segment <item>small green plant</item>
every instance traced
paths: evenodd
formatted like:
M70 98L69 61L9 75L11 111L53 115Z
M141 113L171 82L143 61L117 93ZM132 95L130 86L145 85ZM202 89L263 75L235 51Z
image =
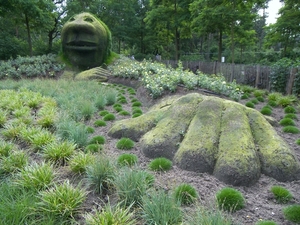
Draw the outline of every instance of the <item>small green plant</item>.
M271 186L271 191L273 194L275 198L278 203L286 203L290 201L293 197L291 193L285 188L281 186L273 186L272 188Z
M107 103L107 101L104 95L98 95L95 100L95 107L99 110L103 110L105 107Z
M88 214L85 216L86 222L87 225L110 225L108 224L115 225L134 225L138 222L134 219L134 212L131 212L132 205L126 207L126 209L122 207L120 203L113 207L109 204L111 203L109 201L103 208L101 212L97 211L96 212L95 214Z
M257 99L257 97L261 97L264 96L266 91L265 90L261 90L255 89L257 90L254 90L253 94Z
M291 97L287 96L283 96L279 98L277 102L277 104L283 107L286 107L292 104L293 103L293 99Z
M142 106L142 103L138 101L136 101L132 103L132 107L138 107Z
M251 102L256 105L257 104L260 102L255 98L256 99L252 99Z
M90 141L89 140L89 144L105 144L106 140L104 136L98 135L93 137L92 137Z
M133 141L129 138L122 138L116 143L116 147L119 149L124 150L128 150L133 148L134 146L134 141Z
M127 104L128 103L126 99L118 99L118 103L123 104Z
M136 113L132 115L132 118L134 118L138 117L142 115L141 113Z
M270 101L277 102L278 102L278 101L282 96L282 94L278 92L271 92L273 93L269 93L268 95L268 99L269 103Z
M98 127L105 126L106 126L106 122L103 120L96 120L94 123L94 125Z
M100 111L99 114L100 116L104 116L110 113L108 112L110 111L104 110Z
M94 163L95 159L95 156L88 152L89 153L84 153L80 151L81 152L78 152L71 157L69 161L69 165L72 171L76 173L84 173L86 170L87 166L88 166Z
M289 220L290 221L295 223L300 224L300 205L298 204L294 204L296 205L291 205L284 208L283 207L283 212L285 219Z
M84 150L85 153L94 153L99 152L103 149L103 145L99 144L90 144L86 146Z
M87 133L89 133L90 134L95 132L95 129L93 127L87 126L86 129Z
M268 221L270 220L266 221L260 221L255 224L256 225L279 225L273 221Z
M110 113L106 115L103 117L104 122L105 121L110 121L115 120L115 115Z
M253 102L249 101L250 102L246 102L245 105L250 108L255 108L255 106Z
M118 174L116 174L114 181L114 185L116 189L116 192L119 198L122 202L122 205L127 206L131 205L132 203L134 206L138 206L143 203L142 202L142 197L145 195L147 190L152 186L154 181L154 177L152 175L145 171L141 170L135 170L128 167L126 167L121 169Z
M158 157L160 158L153 159L149 164L149 169L155 171L166 171L171 169L172 165L172 161L168 159L163 157Z
M113 108L117 108L122 107L122 105L118 103L115 103L113 106Z
M12 173L18 171L23 168L28 164L28 157L25 152L21 151L14 151L6 157L3 157L1 161L0 168L0 174L3 173Z
M276 101L269 100L268 102L268 106L269 105L273 107L276 107L278 105Z
M298 145L300 145L300 139L297 139L295 143Z
M249 95L246 93L242 95L241 98L242 99L249 99Z
M141 109L139 108L133 108L132 113L132 114L136 114L137 113L142 114L143 113Z
M195 188L189 184L184 183L180 185L175 189L174 194L175 200L179 202L180 204L185 205L189 205L195 202L198 196L197 192Z
M115 167L110 161L108 158L102 156L97 158L96 158L94 163L88 166L86 170L87 178L88 183L95 189L96 193L103 194L107 193L112 185L112 183L115 173Z
M284 108L284 113L287 113L285 114L290 113L296 113L296 109L295 108L291 106L288 106Z
M10 155L11 152L15 149L17 149L17 147L15 146L16 145L10 142L7 142L3 140L0 139L0 158L2 157L6 157Z
M120 107L116 107L114 108L116 112L119 112L123 110L122 106Z
M125 116L130 115L130 112L123 110L119 112L119 115L121 115Z
M79 211L88 193L80 187L74 187L67 181L61 184L56 184L51 188L47 190L40 192L38 206L40 210L44 213L53 215L59 217L67 218L71 218L76 215Z
M300 131L297 127L293 126L286 126L284 127L283 128L283 132L288 133L296 134L300 133Z
M263 115L268 115L268 116L272 114L272 110L271 109L267 107L263 107L260 111Z
M285 126L295 126L295 122L291 119L289 118L284 118L280 120L279 123L280 125Z
M125 166L131 166L136 164L138 160L138 157L134 154L125 154L127 153L120 155L117 160L118 164L118 165Z
M112 105L116 102L117 98L117 94L118 94L116 90L110 89L111 90L107 91L105 96L106 96L107 105Z
M76 144L72 143L74 142L64 141L56 141L58 142L53 142L47 145L43 148L43 156L45 159L50 161L58 165L64 165L69 159L71 155L72 155L76 148Z
M260 102L264 102L265 100L262 96L258 96L256 99Z
M289 118L294 120L298 120L297 115L293 113L288 113L283 117L285 118Z
M244 208L245 204L245 200L242 194L242 193L235 189L227 187L224 188L217 192L216 196L217 202L218 207L223 210L227 211L234 212L243 208Z
M93 115L96 111L96 109L93 104L92 102L88 101L81 101L79 104L79 109L81 117L85 120L87 120L91 119Z
M43 190L49 187L53 180L56 174L52 165L51 164L43 162L39 164L35 163L28 165L21 169L21 171L17 174L16 183L28 189L32 189L36 191Z
M166 193L162 190L158 190L160 191L154 191L150 192L142 198L142 208L143 206L142 216L147 224L151 225L162 224L179 224L182 222L183 216L178 203L177 203Z

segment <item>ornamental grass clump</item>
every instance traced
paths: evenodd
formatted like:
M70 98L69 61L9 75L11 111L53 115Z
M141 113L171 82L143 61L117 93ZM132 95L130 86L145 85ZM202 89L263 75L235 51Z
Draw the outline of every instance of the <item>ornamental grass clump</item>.
M297 139L295 143L298 145L300 145L300 139Z
M9 156L11 152L15 149L17 149L17 147L14 143L5 141L0 139L0 158Z
M89 142L88 144L105 144L106 140L104 136L98 135L93 137L92 137Z
M94 153L99 152L103 149L103 145L99 144L89 144L85 147L84 152L87 153Z
M90 186L94 188L95 192L100 194L100 195L108 193L109 190L112 186L112 184L116 170L116 168L111 162L109 159L103 156L102 156L95 158L95 162L88 166L86 169L87 180Z
M78 186L79 187L74 187L70 184L68 180L61 184L54 184L52 188L47 190L39 192L39 197L40 201L37 204L39 210L43 213L52 215L56 217L59 217L71 219L79 213L82 204L86 198L87 193L82 187Z
M253 102L251 101L247 102L246 101L245 105L250 108L255 108L255 106Z
M88 152L89 153L86 153L79 151L71 157L68 163L70 167L71 170L76 173L83 173L85 172L87 167L95 162L95 156Z
M284 118L280 120L279 123L280 125L285 126L295 126L295 122L291 119L289 118Z
M86 129L87 133L91 134L95 132L95 129L93 127L87 126Z
M198 194L195 188L189 184L183 183L184 184L180 184L174 191L174 196L175 200L179 202L182 205L189 205L193 203L197 200Z
M256 105L257 104L260 102L255 98L256 99L252 99L251 102Z
M241 98L242 99L249 99L250 96L246 93L242 95Z
M50 186L53 181L56 174L52 165L48 163L43 162L41 163L33 163L22 168L16 177L15 183L27 189L31 189L35 191L37 191L44 190Z
M138 101L136 101L132 103L132 107L138 107L142 106L142 103Z
M133 148L134 146L134 141L133 141L129 138L121 138L116 144L117 149L124 150L129 150Z
M217 192L216 197L218 208L225 211L234 212L239 210L245 207L245 200L242 194L242 193L235 189L227 187L224 188Z
M80 113L82 119L87 120L91 119L93 115L96 111L96 109L92 102L88 101L81 101L78 105L78 109Z
M149 164L149 169L155 171L167 171L171 169L172 165L172 161L168 159L163 157L158 157L160 158L153 159Z
M106 122L103 120L96 120L94 123L95 126L98 127L106 126Z
M103 110L99 112L100 117L101 116L104 116L110 113L109 112L108 110Z
M283 209L283 213L286 220L287 218L287 220L295 223L300 224L300 205L298 204L294 204L296 205L291 205L284 208Z
M282 94L278 92L271 92L273 93L269 93L268 96L268 100L269 102L272 101L277 103L278 101L282 96Z
M266 221L260 221L254 224L257 225L279 225L273 221L268 220Z
M296 109L295 108L291 106L288 106L284 108L284 113L287 113L285 114L290 113L296 113Z
M0 174L5 173L13 173L18 171L25 167L28 163L28 156L25 152L21 151L13 151L6 157L2 157L1 163L0 166Z
M287 133L296 134L300 133L300 131L297 127L293 126L286 126L284 127L283 128L283 132Z
M142 197L142 217L144 220L146 224L151 225L162 224L181 224L181 223L183 219L183 214L178 203L175 202L171 196L170 196L162 190L157 190L159 191L152 191Z
M271 109L268 107L264 107L259 111L264 115L268 115L268 116L272 114L272 109Z
M274 197L278 203L282 203L284 204L289 202L293 197L289 190L288 190L285 188L281 186L275 186L271 187L271 192L273 193Z
M111 113L108 114L103 117L104 122L105 121L110 121L115 120L115 115Z
M258 96L256 99L260 102L264 102L265 100L262 96Z
M117 114L124 116L130 115L130 112L126 111L127 110L123 110L121 111Z
M99 110L103 110L105 107L107 103L107 101L104 95L98 95L95 100L95 104L94 102L96 108Z
M269 105L273 107L276 107L278 105L276 101L269 100L268 102L268 106Z
M137 113L142 114L143 113L141 109L139 108L133 108L132 113L132 114L136 114Z
M136 113L132 115L132 118L134 118L138 117L142 115L141 113Z
M132 166L136 164L138 160L138 157L134 154L129 154L125 153L125 154L120 155L117 160L118 165L123 166Z
M288 113L283 117L285 118L289 118L294 120L298 120L297 115L293 113Z
M97 211L93 214L89 213L85 215L86 223L88 225L133 225L137 224L137 222L135 218L134 211L132 211L132 205L131 205L127 207L126 208L122 207L120 203L114 206L111 206L110 201L103 206L101 210L102 211Z
M107 101L106 104L107 105L109 106L114 104L115 102L116 104L117 96L118 92L117 91L113 89L108 89L110 90L107 90L105 94L106 100Z

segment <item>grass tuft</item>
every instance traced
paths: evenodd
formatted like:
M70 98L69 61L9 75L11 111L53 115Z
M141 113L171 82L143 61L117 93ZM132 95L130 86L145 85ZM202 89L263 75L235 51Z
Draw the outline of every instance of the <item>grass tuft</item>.
M250 108L255 108L255 106L253 102L249 101L250 102L246 102L245 105Z
M284 127L283 128L283 132L288 133L296 134L300 133L300 131L297 127L293 126L286 126Z
M71 157L69 161L69 165L71 170L76 173L82 173L86 172L86 169L87 167L95 162L95 156L88 152L89 153L84 153L80 151L81 152L78 152Z
M260 112L264 115L268 115L268 116L272 114L272 110L271 109L267 107L263 107Z
M184 183L180 185L175 189L174 194L175 200L179 202L180 204L185 205L189 205L195 202L198 196L197 192L195 188L189 184Z
M285 126L295 126L295 122L291 119L289 118L284 118L280 120L279 123L280 125Z
M289 118L294 120L298 120L297 115L293 113L288 113L283 117L285 118Z
M216 196L217 202L219 209L226 210L224 211L234 212L241 209L245 207L245 200L242 194L242 193L235 189L227 187L224 188L217 192Z
M92 137L88 144L105 144L106 140L105 137L101 136L102 135L99 135Z
M300 139L297 139L295 143L298 145L300 145Z
M172 161L168 159L163 157L158 157L160 158L153 159L149 164L149 169L155 171L167 171L171 169L172 165Z
M290 221L295 223L300 224L300 205L298 204L294 204L296 205L291 205L284 208L283 207L283 212L285 219L289 220Z
M291 193L285 188L281 186L273 186L271 189L271 191L273 194L275 198L278 203L282 203L284 204L289 202L293 197Z
M133 148L134 146L134 141L133 141L129 138L122 138L116 143L116 147L119 149L124 150L128 150Z
M97 127L106 126L106 122L103 120L96 120L94 123L95 126Z
M134 154L125 154L127 153L120 155L117 160L118 164L118 165L125 166L131 166L136 164L138 160L138 157Z
M115 120L115 115L111 113L108 114L103 117L104 122L105 121L110 121Z
M103 145L97 144L90 144L86 146L84 150L85 153L94 153L99 152L103 149Z
M268 220L266 221L260 221L254 224L257 225L276 225L278 224L273 221Z
M290 113L296 113L296 109L295 108L291 106L288 106L284 108L284 113L287 113L285 114Z

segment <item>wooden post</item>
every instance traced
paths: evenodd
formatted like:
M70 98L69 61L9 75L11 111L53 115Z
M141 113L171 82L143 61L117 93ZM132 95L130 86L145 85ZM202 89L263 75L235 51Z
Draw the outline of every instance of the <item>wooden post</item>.
M255 88L258 88L260 76L260 65L257 65L256 68L256 77L255 84Z
M295 78L295 74L298 72L298 68L291 68L289 77L286 88L286 94L290 95L291 93L292 95L293 89L294 80Z

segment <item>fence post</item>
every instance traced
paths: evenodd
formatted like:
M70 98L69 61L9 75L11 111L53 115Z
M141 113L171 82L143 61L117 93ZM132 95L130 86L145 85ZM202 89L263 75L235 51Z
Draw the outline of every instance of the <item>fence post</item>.
M255 88L258 88L260 76L260 65L256 65L256 77L255 84Z
M286 88L286 92L288 95L292 94L293 85L294 83L295 75L298 71L298 68L291 68L289 77Z

